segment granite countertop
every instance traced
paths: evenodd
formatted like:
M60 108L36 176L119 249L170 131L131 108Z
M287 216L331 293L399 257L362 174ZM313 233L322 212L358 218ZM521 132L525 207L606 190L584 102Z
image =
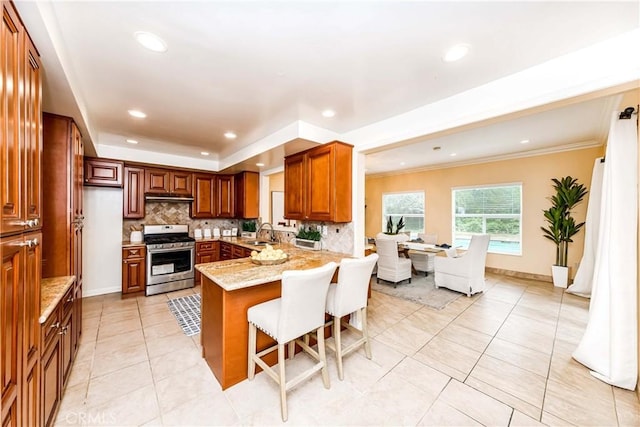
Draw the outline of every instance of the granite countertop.
M124 248L128 247L145 246L145 243L143 242L132 242L128 240L123 240L122 243L122 247Z
M203 242L226 242L243 247L250 249L259 251L265 248L265 245L257 245L251 244L251 242L260 241L266 241L266 240L241 237L214 237L210 238L203 238L195 239L196 243ZM275 248L283 248L285 244L280 244L275 242L270 244ZM291 244L286 247L293 247Z
M61 277L43 278L41 281L41 309L39 323L43 324L54 310L59 302L67 291L72 286L76 279L75 276L59 276Z
M319 267L329 262L340 263L343 258L351 258L351 255L325 251L314 251L301 249L289 244L273 244L274 249L281 249L289 255L289 260L282 264L265 266L253 264L249 258L243 258L196 265L196 269L226 291L232 291L275 281L281 280L283 270L304 270ZM250 248L254 245L245 245Z

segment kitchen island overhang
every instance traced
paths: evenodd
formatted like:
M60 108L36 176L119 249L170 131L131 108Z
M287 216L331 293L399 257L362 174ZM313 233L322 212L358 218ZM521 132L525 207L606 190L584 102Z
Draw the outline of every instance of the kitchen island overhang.
M248 353L248 334L247 311L251 306L280 297L282 272L288 270L303 270L319 267L330 262L335 262L339 265L342 259L351 257L350 255L326 251L311 251L300 249L288 244L273 245L290 255L288 261L282 264L265 266L253 264L249 258L243 258L195 265L202 274L201 341L203 357L218 380L223 390L247 379ZM259 350L269 348L274 342L271 338L259 331L257 341ZM277 363L277 355L274 351L266 360L271 366ZM327 328L325 337L331 329Z

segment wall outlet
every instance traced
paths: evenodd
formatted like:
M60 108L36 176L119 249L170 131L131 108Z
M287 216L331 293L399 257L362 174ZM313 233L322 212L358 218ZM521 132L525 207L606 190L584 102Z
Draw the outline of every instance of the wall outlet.
M328 235L328 226L324 225L322 227L322 235Z

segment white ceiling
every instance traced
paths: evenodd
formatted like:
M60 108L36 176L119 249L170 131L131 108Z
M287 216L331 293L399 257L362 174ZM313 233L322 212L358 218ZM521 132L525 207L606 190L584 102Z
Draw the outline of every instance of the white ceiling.
M343 137L406 113L496 81L639 28L640 10L638 0L625 2L455 2L207 1L129 1L17 2L17 6L41 54L45 69L44 110L73 116L80 124L91 154L153 162L156 158L165 163L215 170L241 164L248 167L261 159L269 169L282 164L282 154L318 142ZM543 150L604 142L610 112L617 107L613 96L599 97L545 112L540 108L532 115L502 120L438 138L425 134L403 138L401 129L386 143L368 151L367 173L384 172L402 167L414 168ZM157 34L169 45L167 53L154 53L139 46L132 33L142 30ZM471 53L459 62L445 63L441 59L444 50L459 41L471 44ZM149 114L145 120L131 119L126 112L133 107ZM323 118L320 112L329 107L337 112L334 118ZM231 142L222 135L231 129L239 136ZM141 142L134 147L124 141L129 137ZM204 159L200 151L212 153Z

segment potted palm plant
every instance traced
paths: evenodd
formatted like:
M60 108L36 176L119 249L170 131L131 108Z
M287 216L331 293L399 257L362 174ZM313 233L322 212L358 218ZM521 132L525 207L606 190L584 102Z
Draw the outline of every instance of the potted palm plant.
M547 226L541 228L544 237L552 241L556 246L556 261L552 268L553 281L555 286L566 288L568 283L569 270L567 266L568 258L568 247L569 243L573 242L572 237L577 234L584 225L584 221L578 224L572 216L572 210L576 205L582 201L584 197L588 192L585 186L577 182L577 179L568 176L560 179L552 178L553 186L556 192L550 199L552 204L550 208L543 211L544 216Z

